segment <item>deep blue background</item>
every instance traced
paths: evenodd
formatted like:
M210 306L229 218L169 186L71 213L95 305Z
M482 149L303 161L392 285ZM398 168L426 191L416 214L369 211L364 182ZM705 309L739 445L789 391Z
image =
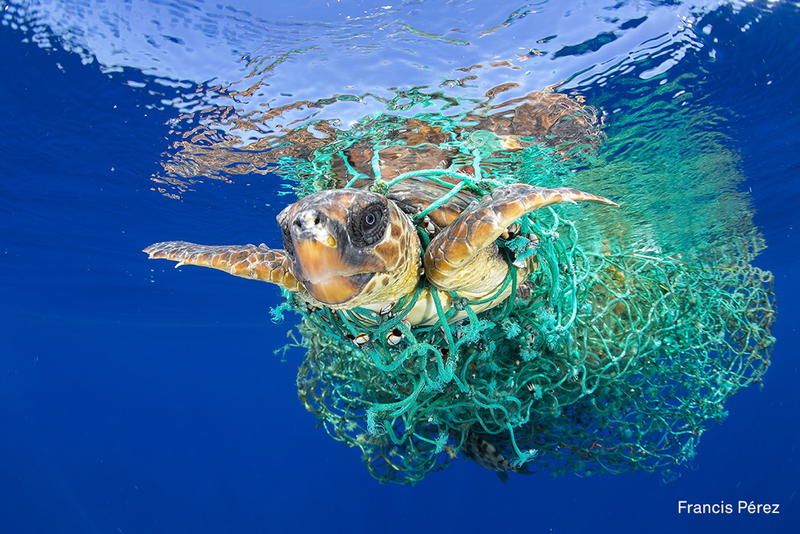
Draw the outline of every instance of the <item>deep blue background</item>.
M176 238L205 242L277 242L273 219L283 201L266 195L274 183L253 190L242 184L207 183L179 202L153 192L147 177L158 170L171 112L149 108L158 98L121 84L125 72L110 77L68 53L20 43L20 33L0 27L0 303L0 533L80 533L406 532L410 530L445 532L716 532L798 532L799 429L798 317L800 313L797 242L800 130L796 100L800 78L797 63L799 15L790 9L742 34L709 77L716 104L737 111L732 131L769 247L757 263L775 273L780 315L774 334L779 341L763 388L746 389L731 399L729 419L704 435L697 458L676 482L664 484L658 476L639 474L588 478L512 477L508 484L467 461L411 487L379 485L362 468L357 452L331 440L296 400L294 374L301 355L290 353L285 363L271 353L292 322L274 325L266 313L279 299L277 289L201 269L172 270L165 262L150 262L139 250L153 241ZM781 516L686 517L675 514L677 499L702 502L749 500L782 504Z

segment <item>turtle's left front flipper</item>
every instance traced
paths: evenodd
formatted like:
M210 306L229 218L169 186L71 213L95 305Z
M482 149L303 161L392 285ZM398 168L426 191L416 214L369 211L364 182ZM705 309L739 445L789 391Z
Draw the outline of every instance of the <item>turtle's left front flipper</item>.
M291 271L291 262L284 250L269 248L263 245L219 246L209 246L180 241L155 243L143 250L152 259L167 259L180 262L175 266L188 265L196 265L218 269L237 276L273 283L293 292L303 291L303 287L295 278Z
M485 196L473 207L465 211L432 240L426 250L424 258L425 273L429 280L440 289L456 291L477 289L476 285L488 290L505 277L504 263L494 254L487 254L487 248L506 231L507 227L523 216L538 209L561 202L592 201L614 206L618 205L603 197L569 188L558 188L550 189L520 183L498 188Z

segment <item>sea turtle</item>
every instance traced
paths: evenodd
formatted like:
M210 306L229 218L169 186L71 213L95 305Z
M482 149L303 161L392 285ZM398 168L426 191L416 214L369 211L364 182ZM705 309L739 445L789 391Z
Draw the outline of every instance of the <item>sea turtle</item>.
M481 197L463 189L419 222L432 239L423 253L413 217L450 191L443 185L419 176L399 181L382 194L370 189L374 182L364 178L348 187L315 192L286 207L276 218L282 232L284 249L273 249L264 245L208 246L179 241L160 242L143 249L151 257L178 261L180 265L199 265L223 270L233 275L274 283L294 293L312 306L339 309L365 308L384 314L401 298L414 292L422 276L441 291L441 306L446 310L454 305L451 293L469 301L483 301L472 306L476 313L492 308L510 297L511 284L498 294L511 268L494 241L514 227L514 222L532 211L561 202L592 201L614 206L618 205L603 197L570 188L546 188L520 183L498 187ZM384 180L414 170L453 167L446 151L436 146L441 132L426 123L410 119L399 130L405 141L380 152L379 165ZM516 129L491 117L483 121L471 135L490 139L498 150L514 151L523 147L518 131L528 123L517 124ZM430 325L439 319L430 289L426 289L404 319L412 325ZM354 146L347 151L350 166L357 169L373 162L373 153L364 147ZM536 264L534 259L517 264L518 285L523 283ZM468 173L467 167L449 175L447 181L458 183L458 172ZM515 112L525 111L541 123L543 117L532 113L522 104ZM451 321L461 320L466 313L462 310L449 316ZM343 185L347 177L339 175L337 183ZM555 118L549 124L557 126Z
M410 326L433 325L442 319L434 295L442 311L457 310L446 315L450 322L460 321L468 314L455 299L464 299L476 314L496 306L510 297L514 286L521 287L538 264L535 255L524 261L509 259L495 241L515 232L516 221L532 211L561 202L591 201L617 206L604 197L569 188L546 188L524 183L512 183L483 192L464 187L454 194L450 187L480 172L480 166L447 144L454 131L444 132L428 120L396 118L387 128L377 129L380 139L364 138L338 152L340 157L331 163L329 186L308 195L282 210L276 218L282 233L283 249L272 249L265 245L206 246L180 241L155 243L144 250L150 257L174 260L180 265L198 265L219 269L237 276L274 283L290 291L313 308L350 310L368 326L371 318L354 308L366 308L383 315L391 313L396 303L419 289L421 280L426 280L413 307L402 316ZM503 159L497 155L513 153L535 143L556 149L555 157L567 156L569 149L558 149L567 143L593 147L595 131L592 120L581 119L576 103L563 95L536 93L494 114L476 115L466 122L474 125L454 133L462 140L485 148L483 165L501 165L512 173L514 158ZM249 157L311 161L318 150L330 150L339 135L329 124L315 123L315 132L296 131L285 137L287 144L265 154L263 150L246 151ZM451 435L456 443L463 437L463 454L505 478L507 471L526 472L503 455L502 439L464 427ZM301 366L300 394L308 408L324 418L324 408L314 403L315 382L325 375ZM413 175L415 170L447 169L433 180ZM357 346L369 340L367 334L349 337ZM518 284L505 284L514 264ZM396 343L393 330L386 339L388 346ZM252 162L255 167L264 168L264 159ZM381 180L372 179L377 166ZM384 146L376 155L374 146ZM413 174L397 182L396 177Z

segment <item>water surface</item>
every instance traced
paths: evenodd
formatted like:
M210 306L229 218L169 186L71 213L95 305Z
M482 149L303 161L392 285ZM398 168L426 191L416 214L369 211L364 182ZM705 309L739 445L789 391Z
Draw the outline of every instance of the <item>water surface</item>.
M4 429L0 509L8 532L233 532L349 530L530 531L637 531L711 530L789 532L796 529L797 368L796 239L800 130L796 101L799 11L794 3L546 2L501 6L480 2L336 3L80 2L1 2L3 137L0 143L0 265L4 359L0 379L0 418ZM273 356L291 322L274 325L267 313L281 298L276 288L199 269L177 269L147 261L140 248L156 240L177 238L206 243L280 242L274 216L288 201L281 179L256 155L290 128L325 119L344 127L368 114L388 110L410 116L421 111L454 114L483 103L503 101L554 85L601 111L607 136L594 179L638 206L641 223L677 250L704 245L756 225L769 246L755 262L775 273L780 315L774 334L779 341L763 388L748 388L730 401L727 421L705 434L693 463L671 484L646 474L579 478L519 477L501 485L492 473L464 461L412 488L377 485L365 472L356 453L330 440L297 401L293 375L302 355ZM678 499L700 502L752 500L783 503L781 517L681 517L675 512Z

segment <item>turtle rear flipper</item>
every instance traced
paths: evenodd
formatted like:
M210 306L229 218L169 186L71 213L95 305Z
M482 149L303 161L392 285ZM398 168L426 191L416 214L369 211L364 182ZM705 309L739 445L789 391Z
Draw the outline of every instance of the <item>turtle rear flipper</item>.
M504 279L508 268L504 261L493 251L487 250L509 226L524 215L541 208L565 201L572 202L582 200L599 202L614 206L618 205L603 197L568 188L550 189L519 183L495 189L474 206L463 213L432 240L426 250L424 258L425 273L431 283L440 289L448 291L474 291L477 285Z
M268 248L264 245L256 246L251 244L238 246L209 246L180 241L154 243L143 250L152 259L167 259L179 262L176 267L183 265L196 265L218 269L237 276L273 283L293 292L303 291L303 287L296 279L291 271L291 262L284 250Z

